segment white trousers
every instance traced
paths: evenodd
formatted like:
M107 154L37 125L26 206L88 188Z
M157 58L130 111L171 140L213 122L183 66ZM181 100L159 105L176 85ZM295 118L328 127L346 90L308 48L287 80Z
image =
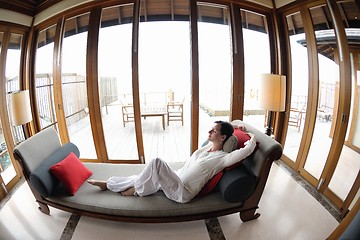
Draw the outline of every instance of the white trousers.
M160 190L162 190L166 196L171 200L178 202L183 203L190 201L194 196L186 189L183 183L174 170L169 167L168 164L159 158L156 158L151 161L139 175L135 175L127 177L120 177L116 176L110 177L107 181L107 188L114 192L121 192L131 187L135 187L136 194L142 197L145 196L150 195Z

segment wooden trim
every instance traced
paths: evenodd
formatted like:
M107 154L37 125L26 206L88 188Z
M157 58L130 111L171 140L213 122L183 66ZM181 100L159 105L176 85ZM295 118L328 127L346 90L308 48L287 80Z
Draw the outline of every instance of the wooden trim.
M99 97L98 76L98 43L100 23L101 13L101 7L94 7L90 13L87 43L86 73L87 85L87 93L89 109L90 116L90 120L94 143L98 159L103 162L107 162L108 158L103 130L102 125L101 109Z
M199 64L198 41L198 29L197 20L198 16L197 11L197 0L190 0L190 28L191 50L191 135L190 150L191 154L198 149L198 142L199 132L198 134L199 126Z
M58 22L56 26L56 30L54 42L53 57L53 73L54 73L53 77L54 101L56 117L58 125L59 133L62 144L63 143L69 142L69 137L66 123L63 103L62 92L62 87L61 66L62 62L61 61L61 55L62 43L64 24L64 18L59 18Z
M287 14L280 14L281 18L282 19L278 22L282 25L279 26L280 33L282 34L282 41L280 41L282 51L282 55L285 56L282 60L283 63L282 68L287 77L286 82L286 102L283 122L283 126L281 133L280 132L277 134L281 134L279 142L283 145L285 144L287 135L289 119L291 105L292 87L292 74L291 49L289 35L288 26L286 18ZM293 161L289 159L290 160L285 162L290 165L294 169L296 169ZM284 153L283 155L282 159L284 157Z
M359 147L354 146L353 143L354 139L354 135L357 123L357 119L359 108L359 97L360 87L358 84L360 80L360 79L357 78L357 74L353 74L354 81L353 82L354 92L353 90L354 95L352 103L353 108L352 106L353 111L352 114L352 118L350 124L348 139L346 143L349 147L353 149L353 147L357 148ZM352 72L355 73L357 72L357 69L360 69L359 62L359 56L360 52L352 50L353 58L353 67Z
M356 202L353 208L347 215L340 223L336 229L331 233L327 239L328 240L335 240L340 239L341 236L352 221L355 217L358 212L359 212L360 206L360 197Z
M26 41L24 49L24 56L23 60L24 62L23 81L24 87L25 89L29 89L30 95L30 104L31 104L33 120L26 126L28 126L28 130L29 136L35 135L34 119L36 118L34 110L36 105L34 101L35 92L34 83L36 81L31 81L32 77L30 76L34 76L34 63L33 59L34 49L36 49L33 43L34 43L35 38L34 37L34 28L32 25L27 35Z
M41 129L39 114L37 103L36 87L36 83L35 79L36 79L35 65L37 50L37 44L39 32L39 30L35 31L35 28L32 26L30 34L32 37L29 41L28 46L27 53L29 67L28 77L29 91L31 92L30 97L31 102L32 106L33 121L32 122L33 133L39 132Z
M352 187L349 192L342 205L340 208L340 210L343 216L347 213L350 206L352 202L355 198L360 188L360 172L358 172L357 176L354 182Z
M308 59L308 93L306 109L306 116L304 126L303 134L300 145L298 157L298 169L304 169L305 164L308 159L308 155L312 141L313 136L315 127L318 102L319 86L319 66L317 53L316 38L313 26L311 15L309 9L304 7L300 7L300 12L303 22L306 39Z
M133 99L134 113L135 129L139 160L141 163L145 163L145 153L144 149L143 140L141 120L141 114L139 84L139 70L138 49L139 33L140 11L140 7L141 3L140 0L136 0L134 6L133 11L133 15L132 42L132 77Z
M243 120L244 100L244 84L245 80L244 73L244 44L243 39L242 24L240 7L237 5L231 4L230 7L231 27L233 48L232 46L233 68L233 74L231 104L231 114L230 121L237 119Z

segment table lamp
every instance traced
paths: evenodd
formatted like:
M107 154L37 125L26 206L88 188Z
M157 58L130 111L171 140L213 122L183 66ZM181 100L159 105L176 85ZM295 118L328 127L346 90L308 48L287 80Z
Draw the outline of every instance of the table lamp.
M268 136L271 136L273 130L272 125L273 112L280 112L285 111L285 107L286 85L286 78L284 75L268 74L261 74L260 79L258 96L259 106L262 109L268 111L267 124L265 132Z
M30 103L29 90L25 90L16 92L10 94L10 104L12 124L15 126L23 125L31 121L32 119L31 107ZM26 139L26 134L24 134L24 135Z

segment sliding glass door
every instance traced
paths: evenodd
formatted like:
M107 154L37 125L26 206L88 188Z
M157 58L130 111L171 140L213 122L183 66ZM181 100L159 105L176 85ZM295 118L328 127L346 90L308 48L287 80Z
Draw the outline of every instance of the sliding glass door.
M132 60L131 58L133 21L132 16L134 4L126 4L102 9L101 18L101 26L99 32L98 59L98 75L99 95L102 121L107 152L109 160L117 160L121 159L132 160L139 160L134 121L133 97L132 74Z
M359 38L359 31L356 27L356 19L338 14L338 9L347 9L358 8L354 1L350 1L329 5L314 6L310 4L299 12L291 13L286 15L291 55L291 66L288 77L291 91L291 105L288 112L288 124L283 159L315 187L325 194L344 214L359 191L360 172L359 149L355 136L358 136L358 113L359 107L358 76L359 62L358 57L359 51L357 45L352 45L353 39ZM347 37L350 51L351 60L345 49L338 47L340 37ZM340 26L345 20L347 21L343 32ZM299 116L296 122L293 116ZM336 24L339 26L335 34Z
M21 89L22 80L21 73L21 59L23 53L24 39L25 31L0 26L0 97L1 101L0 114L0 200L5 197L10 189L12 189L19 180L21 175L19 167L12 155L13 148L25 139L25 132L22 125L17 125L11 116L10 97L11 94L17 92Z
M232 91L232 48L230 14L229 6L225 5L215 5L203 2L198 2L197 8L198 12L198 33L199 55L199 136L198 143L200 147L208 137L208 132L211 128L215 120L220 120L229 121L231 114L230 98Z
M139 48L138 52L139 64L139 84L141 121L145 158L145 163L156 157L160 157L169 162L180 162L185 161L190 155L190 99L189 95L190 91L190 49L189 20L175 12L174 16L168 15L159 16L158 21L154 21L146 15L146 12L141 12L139 30ZM146 2L148 4L157 4L156 1L151 0ZM142 5L142 10L147 6ZM184 12L188 15L187 11Z

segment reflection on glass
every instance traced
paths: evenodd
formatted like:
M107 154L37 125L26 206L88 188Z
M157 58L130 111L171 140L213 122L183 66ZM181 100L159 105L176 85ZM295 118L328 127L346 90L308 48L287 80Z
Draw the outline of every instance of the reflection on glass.
M62 85L62 93L64 105L64 111L70 139L79 148L82 158L94 159L97 157L94 144L91 128L88 107L86 81L86 52L89 14L85 14L65 20L65 27L62 50L62 73L61 77ZM77 27L78 31L75 31L75 27Z
M290 39L291 62L292 74L290 77L292 81L291 94L291 100L289 122L286 139L284 147L284 153L290 160L295 161L297 157L303 132L303 130L307 100L308 84L308 66L307 49L302 44L307 41L304 33L300 15L299 12L286 17ZM295 18L301 23L300 26L293 26L293 18Z
M40 125L41 129L45 128L52 125L56 126L56 119L54 102L53 83L53 68L52 64L54 44L53 40L55 35L56 25L50 27L39 32L37 41L37 45L35 65L35 81L36 93L37 107L38 113L40 120Z
M132 42L132 16L120 15L123 17L119 23L117 12L127 12L132 13L133 5L118 6L105 9L102 10L101 28L99 35L99 48L98 52L99 60L99 77L100 95L103 129L104 129L105 141L109 159L114 160L120 159L133 160L139 159L138 154L135 130L134 124L130 123L124 124L123 117L129 116L121 114L126 112L133 114L132 99L132 60L131 56ZM108 63L111 58L111 64Z
M265 16L251 12L241 10L242 20L244 49L245 75L245 84L244 107L244 121L249 123L263 132L265 124L265 111L258 108L258 95L257 89L259 89L256 81L260 74L265 73L270 73L270 60L269 37L267 33L267 26L265 25L267 21ZM246 24L249 18L253 19L253 21L257 20L258 25L252 24Z
M219 5L215 6L204 3L198 3L198 34L199 56L199 102L200 106L199 113L199 146L201 146L208 137L208 132L211 128L215 120L220 120L229 121L230 111L230 105L232 86L232 47L229 10L227 6L223 6Z

